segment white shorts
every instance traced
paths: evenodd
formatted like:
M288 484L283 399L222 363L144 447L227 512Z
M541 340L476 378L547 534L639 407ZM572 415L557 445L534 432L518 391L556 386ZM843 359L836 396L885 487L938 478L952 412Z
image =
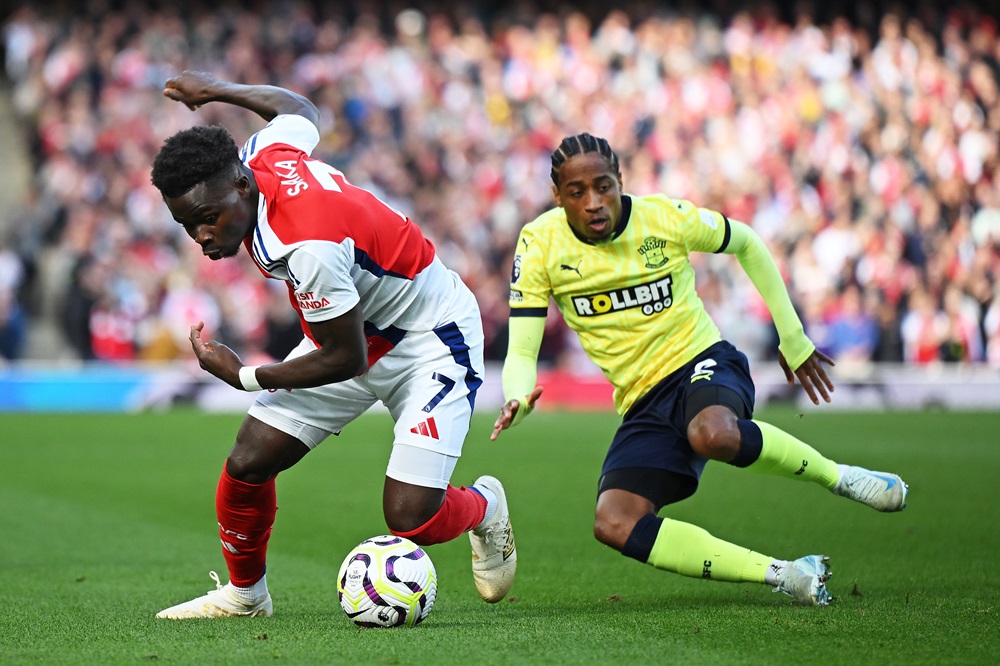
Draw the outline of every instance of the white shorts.
M261 392L247 413L253 417L299 439L311 449L331 434L336 434L380 400L387 407L394 421L394 446L386 474L392 478L419 486L446 488L468 433L476 392L484 376L482 324L476 308L460 321L429 332L408 332L398 344L362 375L347 381L308 389L268 390ZM311 341L305 339L286 358L298 357L316 348Z

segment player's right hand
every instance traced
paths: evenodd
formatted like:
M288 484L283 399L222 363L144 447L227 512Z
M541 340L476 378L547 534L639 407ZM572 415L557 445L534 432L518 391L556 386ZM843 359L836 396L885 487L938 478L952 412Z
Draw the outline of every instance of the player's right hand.
M500 415L496 421L491 436L491 441L495 441L501 431L509 428L515 422L520 406L520 401L516 399L511 399L502 407ZM543 388L537 386L528 397L528 411L532 410L536 402L543 392Z
M215 100L213 87L217 81L210 73L186 70L179 75L171 78L166 82L163 92L164 96L183 103L191 110L197 110L202 104Z
M204 328L204 323L200 321L196 324L191 326L189 338L195 354L199 361L200 367L216 377L237 388L243 389L239 378L239 370L243 365L238 356L232 349L217 341L213 340L206 342L202 340L201 333Z

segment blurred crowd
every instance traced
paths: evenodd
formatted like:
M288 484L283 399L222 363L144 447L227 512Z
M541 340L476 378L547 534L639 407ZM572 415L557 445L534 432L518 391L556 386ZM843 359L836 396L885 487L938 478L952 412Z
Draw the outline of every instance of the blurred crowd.
M264 280L247 260L208 262L172 219L149 180L151 159L167 135L196 124L224 124L240 143L264 124L254 113L211 104L195 112L161 97L164 80L185 69L200 69L237 82L278 84L306 94L322 110L321 143L314 153L418 222L444 259L475 291L483 313L489 359L503 358L511 260L519 227L552 205L550 154L564 136L586 131L606 138L619 153L627 193L663 192L749 223L765 239L781 269L810 337L839 362L987 362L1000 368L1000 171L998 167L1000 52L996 19L970 5L925 2L878 12L873 2L836 17L762 3L747 11L716 1L712 13L648 3L593 12L565 9L551 12L529 1L477 9L475 3L369 12L367 3L235 2L190 7L92 2L54 13L18 8L3 23L5 69L16 118L30 144L32 184L0 240L0 356L22 357L26 328L43 319L57 321L62 341L54 357L116 361L188 358L188 326L197 320L251 361L279 357L298 341L297 322L282 284ZM766 308L732 256L694 255L702 298L725 334L753 358L774 358L776 341ZM542 362L585 372L578 345L558 317L551 317Z

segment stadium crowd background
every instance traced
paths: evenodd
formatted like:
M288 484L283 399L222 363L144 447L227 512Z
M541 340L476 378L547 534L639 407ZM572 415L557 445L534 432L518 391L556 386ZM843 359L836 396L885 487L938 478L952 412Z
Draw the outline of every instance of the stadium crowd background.
M172 219L149 180L150 161L166 136L194 124L224 123L240 143L263 123L250 112L212 104L194 113L160 95L165 79L184 69L209 70L222 79L289 86L313 99L323 114L318 156L414 219L476 293L482 308L489 360L503 358L511 256L520 226L552 205L548 155L564 136L584 131L606 137L620 154L627 193L664 192L747 222L765 239L782 269L811 339L840 362L1000 363L1000 172L998 168L1000 49L995 18L975 4L918 2L915 9L861 2L839 13L817 5L713 2L710 11L660 3L625 3L612 10L587 2L570 9L537 2L387 4L354 2L223 2L210 5L94 1L51 11L24 6L10 10L3 21L5 87L30 153L30 186L17 207L0 212L0 357L15 359L41 354L50 359L159 360L188 359L187 326L198 319L251 363L281 356L300 336L283 284L262 280L249 261L208 262ZM733 258L695 255L702 298L726 335L754 358L773 358L776 343L765 307ZM583 373L589 367L560 317L551 317L542 362ZM47 326L59 334L42 352L28 345L27 331Z

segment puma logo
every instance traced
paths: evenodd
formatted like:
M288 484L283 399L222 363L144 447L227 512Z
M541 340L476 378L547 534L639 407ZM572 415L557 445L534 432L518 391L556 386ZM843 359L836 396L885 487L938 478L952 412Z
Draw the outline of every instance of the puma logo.
M582 278L582 275L579 269L579 267L583 260L578 261L576 268L572 266L565 264L561 264L560 269L564 271L569 271L577 273L578 276Z

